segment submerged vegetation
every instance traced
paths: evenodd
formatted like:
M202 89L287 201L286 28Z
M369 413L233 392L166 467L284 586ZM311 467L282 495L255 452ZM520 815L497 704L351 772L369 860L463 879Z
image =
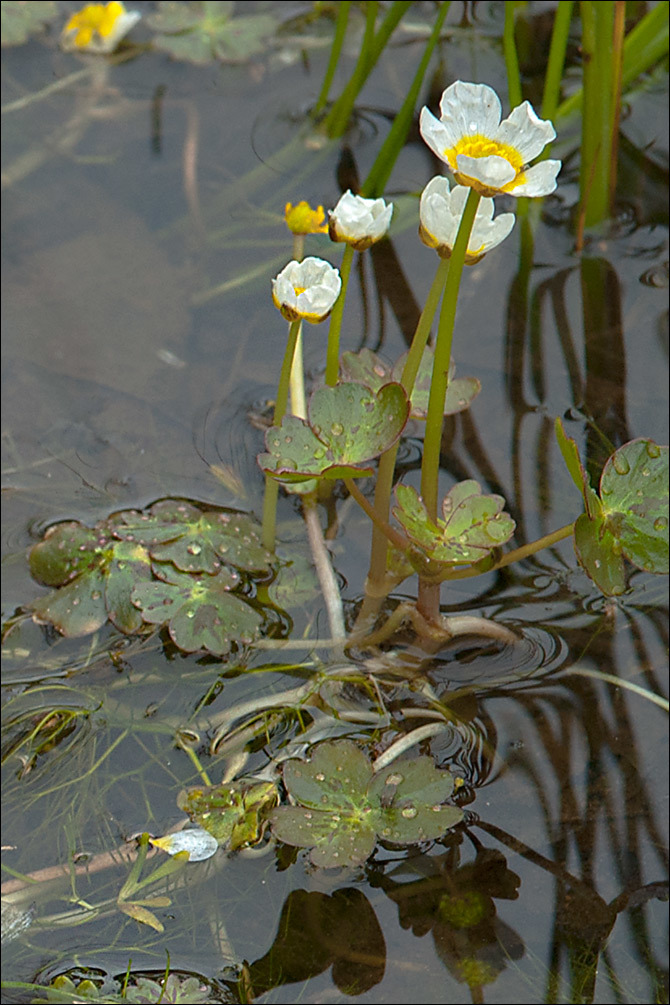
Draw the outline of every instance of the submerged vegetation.
M118 3L90 4L59 26L61 49L87 60L95 95L71 123L74 143L87 114L96 117L104 71L155 51L196 66L244 63L282 46L305 53L307 33L316 23L331 48L322 87L307 115L276 157L298 185L305 165L340 155L342 197L331 209L283 200L291 247L273 281L268 263L251 267L238 286L266 282L266 295L289 325L274 397L245 411L265 485L262 504L232 470L219 466L218 479L248 506L221 506L215 497L186 498L161 476L150 503L111 508L87 522L56 509L28 550L29 574L48 591L27 599L7 618L4 634L9 683L2 736L9 806L46 841L35 867L8 869L3 891L3 940L15 944L55 932L50 965L4 984L15 1001L250 1002L328 971L342 995L367 993L384 978L386 943L365 884L397 903L401 928L432 937L436 954L467 1001L478 1001L523 954L523 941L497 917L497 901L517 899L520 880L505 858L511 854L556 883L553 958L537 1000L592 1002L602 961L618 1000L637 1000L605 946L620 912L634 912L634 943L657 1001L665 980L642 919L645 906L667 894L667 886L621 867L618 893L601 896L588 869L576 876L565 838L555 836L539 770L518 745L499 761L495 710L513 698L560 786L566 785L565 747L576 715L594 766L619 757L632 730L621 694L636 695L668 710L651 671L638 684L610 673L607 651L597 670L578 664L617 617L631 626L638 655L646 646L632 619L639 608L655 632L659 624L653 576L668 574L668 457L653 428L630 438L587 410L585 449L568 433L573 415L548 409L535 327L531 378L545 409L543 451L565 464L543 478L570 478L582 497L561 500L565 522L531 538L519 497L507 500L469 413L487 397L486 380L457 373L452 356L464 320L457 311L462 284L518 230L521 258L514 282L524 329L537 324L542 305L527 303L543 201L553 199L567 160L573 185L578 139L562 143L561 126L582 116L575 211L558 223L570 236L582 284L585 331L610 331L598 313L611 306L611 272L593 251L613 227L621 111L626 95L668 60L667 3L652 5L627 25L625 3L559 3L553 15L539 112L522 96L528 5L505 3L502 42L510 113L488 83L456 80L417 105L439 47L476 36L473 23L446 25L452 3L316 4L281 24L281 4L239 14L232 3L158 3L146 18ZM356 278L378 265L394 227L414 226L438 262L423 307L402 287L407 349L394 360L352 336ZM219 905L199 917L203 883L240 868L239 895L268 855L276 876L301 874L278 914L273 945L253 962ZM364 181L346 163L361 90L404 26L418 50L410 80ZM536 781L550 843L510 833L477 807L477 790L515 766ZM213 940L218 967L164 963L162 939L189 906L201 939ZM356 536L371 542L367 575L345 585L331 544L344 510L359 507ZM59 4L2 3L4 45L19 45L57 25ZM410 197L385 191L415 125L436 176ZM190 223L203 246L216 247L217 198L205 214L193 181L195 130L190 126L184 169ZM114 952L62 952L62 933L95 921ZM456 420L475 445L479 462L447 469L445 454ZM585 643L570 578L585 572L597 626ZM508 393L520 415L525 352L518 341L506 360ZM576 403L583 403L568 321L561 315L564 358ZM305 363L306 322L329 328L322 358ZM579 83L567 74L570 33L580 32L584 67ZM521 603L495 611L496 584L510 574ZM444 602L446 592L480 576L486 586L466 602ZM354 33L358 58L338 97L330 97ZM623 768L629 813L645 784L637 766ZM662 844L646 801L645 836L627 837L629 853L647 838L660 854ZM556 593L556 631L537 628L540 605ZM196 309L235 289L231 279L195 294ZM4 106L8 115L47 99L53 84ZM38 156L9 165L6 184L15 185L34 170ZM164 771L178 816L153 802ZM325 869L331 889L299 889ZM575 547L572 566L555 549L569 539ZM43 646L43 667L20 676ZM571 791L560 820L579 812ZM593 835L575 839L585 861ZM120 813L140 832L108 823ZM234 178L228 193L234 205L243 181ZM140 966L131 946L143 938ZM280 203L256 211L278 216Z

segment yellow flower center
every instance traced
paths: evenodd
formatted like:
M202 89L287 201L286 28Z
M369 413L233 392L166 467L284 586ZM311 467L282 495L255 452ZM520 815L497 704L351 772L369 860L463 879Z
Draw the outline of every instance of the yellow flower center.
M309 204L304 200L295 206L290 203L285 204L285 217L288 229L295 234L301 235L315 233L327 233L328 229L323 206L319 206L313 210Z
M524 166L521 154L512 146L498 142L479 134L464 136L459 139L455 146L444 151L444 154L453 170L457 168L457 156L463 155L475 158L481 158L491 156L498 156L506 160L518 175Z
M123 3L114 0L105 5L100 3L88 5L71 17L66 26L65 32L76 31L75 44L79 47L83 48L89 45L95 33L104 38L111 35L118 19L125 11Z
M297 296L298 296L304 292L305 292L306 288L307 287L294 286L294 291L296 295Z

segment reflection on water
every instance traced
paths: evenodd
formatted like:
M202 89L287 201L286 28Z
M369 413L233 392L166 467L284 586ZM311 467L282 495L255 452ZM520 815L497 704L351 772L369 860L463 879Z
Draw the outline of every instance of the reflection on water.
M40 592L25 567L25 550L57 519L93 521L166 495L259 511L262 482L254 461L281 360L284 339L268 294L270 278L291 254L280 216L287 200L335 205L343 177L365 176L414 71L420 47L411 33L383 59L365 94L365 121L342 146L308 150L296 139L295 96L317 93L327 58L316 27L302 39L305 64L268 56L249 66L198 69L146 52L124 62L82 65L44 39L5 53L5 103L24 102L5 114L3 467L5 607L4 836L10 911L4 978L47 981L72 967L96 967L100 973L164 972L167 950L172 970L209 977L214 1001L372 1001L666 1001L666 714L638 693L579 673L595 670L662 696L668 644L666 586L647 574L633 573L626 596L607 601L595 593L565 542L516 567L444 587L445 610L494 617L522 632L518 647L461 640L429 659L407 644L334 663L328 648L263 651L229 661L178 652L161 636L125 638L107 626L85 640L65 639L13 614ZM442 446L443 488L470 477L507 498L521 544L561 525L577 512L579 499L559 459L552 426L557 414L585 451L593 483L612 448L637 435L667 443L667 158L659 157L656 112L665 84L637 97L624 130L618 225L574 258L570 225L577 167L569 158L558 195L518 227L517 248L493 253L466 274L454 344L459 373L478 376L485 390L469 411L447 419ZM302 755L308 743L334 734L368 740L377 754L419 726L441 725L404 755L428 754L457 776L465 823L425 846L402 848L381 842L363 867L339 872L314 870L303 851L269 844L197 864L146 890L162 932L116 910L138 832L164 833L183 819L175 801L180 788L201 784L196 758L213 779L271 773L274 759ZM392 233L352 275L342 348L367 346L392 361L410 338L429 283L430 253L417 245L415 197L436 168L410 137L389 184L398 207ZM430 89L438 94L453 76L487 80L504 93L498 4L478 4L476 27L459 25L457 9ZM348 607L359 600L370 529L339 494L328 502L328 523ZM321 604L301 581L291 613L295 640L327 635ZM401 457L404 480L416 484L421 430L417 423ZM324 336L316 329L305 341L306 371L319 380ZM271 697L303 687L310 696L300 714L285 715ZM280 508L280 535L287 541L299 535L294 498ZM239 705L234 742L211 746L222 721ZM38 102L24 99L70 73L73 81ZM312 237L306 251L339 260L325 238ZM6 1001L30 1001L31 992L6 989ZM21 877L40 872L39 890Z

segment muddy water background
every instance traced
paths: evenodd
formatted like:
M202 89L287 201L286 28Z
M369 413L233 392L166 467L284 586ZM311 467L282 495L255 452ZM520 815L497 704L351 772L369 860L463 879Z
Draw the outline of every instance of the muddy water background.
M429 5L417 5L361 94L358 119L345 145L306 146L296 162L281 153L299 134L324 73L330 27L317 24L246 66L196 68L148 51L117 66L60 54L51 35L3 53L3 106L80 69L84 74L57 94L3 115L3 474L3 618L41 592L28 575L24 552L54 520L93 520L170 494L260 511L262 484L254 459L263 438L250 419L274 393L286 331L269 298L269 280L292 255L281 216L286 200L334 205L353 166L365 177L424 48L413 27L430 19ZM236 966L249 960L262 1001L593 1001L662 1002L667 978L666 939L667 779L666 714L647 700L600 681L569 675L570 668L597 669L667 695L667 594L663 579L634 573L629 593L616 603L603 600L576 566L569 542L505 573L444 587L446 609L476 611L528 628L524 660L469 645L440 655L428 674L439 693L474 682L477 689L456 706L464 726L422 748L466 777L467 826L428 849L384 850L352 874L313 871L302 854L290 868L278 868L273 856L201 864L199 878L174 892L160 935L115 912L80 927L34 928L4 952L5 980L45 979L77 963L118 972L164 969L167 948L172 967L216 979L224 1001ZM560 128L556 155L566 157L557 195L545 201L530 260L520 231L464 277L454 347L459 374L479 376L484 390L468 414L446 425L442 487L471 476L507 498L522 544L576 516L579 502L553 442L552 421L560 414L597 471L613 445L644 434L667 444L667 81L659 76L626 105L616 223L576 256L570 223L577 197L577 125ZM216 661L127 646L110 635L68 642L29 624L11 641L5 661L8 743L16 708L39 711L64 686L63 700L91 710L71 738L40 758L27 775L12 755L5 765L4 862L22 873L115 847L137 830L160 832L177 822L176 793L194 780L192 763L173 744L174 725L187 720L214 682L221 680L206 714L295 679L286 674L234 675ZM387 189L397 206L390 239L365 259L345 310L343 349L374 348L392 360L403 350L432 279L435 257L417 241L417 194L438 169L416 135L401 153ZM454 3L447 36L425 82L422 105L456 78L486 81L505 98L501 4L468 5L469 26L459 26L463 5ZM343 502L333 551L351 609L361 594L369 532L351 503ZM113 895L126 872L84 880L78 894L91 902ZM306 333L306 368L318 375L327 336L324 325ZM295 614L295 632L325 633L325 616L316 603ZM406 481L418 484L418 428L401 455ZM530 24L541 53L548 4L534 4ZM293 504L284 502L279 517L285 538L301 533ZM317 236L306 248L338 264L341 251ZM360 37L352 34L335 90L342 88ZM544 68L528 67L530 98ZM282 19L301 6L268 4ZM273 943L280 964L263 964ZM463 916L476 901L478 922Z

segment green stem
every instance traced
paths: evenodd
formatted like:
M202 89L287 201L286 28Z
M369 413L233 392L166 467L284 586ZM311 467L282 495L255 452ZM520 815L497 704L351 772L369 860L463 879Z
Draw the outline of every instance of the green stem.
M430 334L430 330L440 297L444 289L449 268L449 259L441 259L438 267L415 332L402 373L401 382L407 394L411 396L419 366ZM390 503L398 444L396 444L381 456L379 463L374 504L375 513L382 524L387 524L390 510ZM375 521L373 525L370 566L368 581L374 593L378 593L385 579L388 546L387 535Z
M522 92L518 57L515 39L515 11L516 3L508 2L504 5L505 11L503 38L503 48L507 74L508 94L510 105L513 108L522 103Z
M346 33L351 0L343 0L338 5L338 11L336 25L328 64L319 96L313 110L313 114L317 116L323 109L326 103L334 75L341 52Z
M498 562L486 569L469 568L456 571L447 577L447 581L470 578L486 573L494 572L515 562L521 561L543 549L554 545L572 535L574 528L573 522L530 543L506 553Z
M346 244L340 270L340 275L342 284L340 294L335 304L331 314L329 329L325 378L326 385L333 386L337 383L339 370L339 353L340 335L344 306L350 273L353 260L354 250L351 245Z
M394 0L375 36L374 29L378 6L377 0L368 0L366 7L366 27L359 57L351 78L341 95L333 105L325 121L325 129L328 136L334 138L341 136L347 128L355 101L368 76L374 67L395 28L412 3L401 0Z
M472 188L468 196L451 257L442 306L436 343L433 370L427 415L422 467L421 494L429 515L434 522L437 518L439 461L444 411L458 294L469 239L481 196Z
M481 196L471 188L463 213L451 258L439 322L427 416L422 464L421 493L429 515L434 522L437 518L439 466L444 411L458 294L469 240ZM428 583L420 577L418 609L427 621L437 621L439 617L439 584Z
M375 528L389 541L402 552L407 549L409 545L408 539L380 517L375 507L372 506L351 478L345 478L344 483L350 494L361 507L373 523Z
M297 340L301 326L300 319L290 323L286 349L279 381L273 419L273 426L279 426L285 414L288 402L290 379ZM279 483L269 475L266 474L262 521L262 543L270 551L274 551L276 531L276 512L279 487Z
M395 116L390 130L376 157L372 167L361 188L361 194L366 197L379 197L383 192L390 176L399 153L405 143L412 121L417 100L432 54L441 32L442 27L450 6L450 0L445 0L440 6L420 63L400 109Z
M574 0L559 0L558 6L556 10L544 87L542 107L542 118L553 120L558 107L570 26L574 4Z

